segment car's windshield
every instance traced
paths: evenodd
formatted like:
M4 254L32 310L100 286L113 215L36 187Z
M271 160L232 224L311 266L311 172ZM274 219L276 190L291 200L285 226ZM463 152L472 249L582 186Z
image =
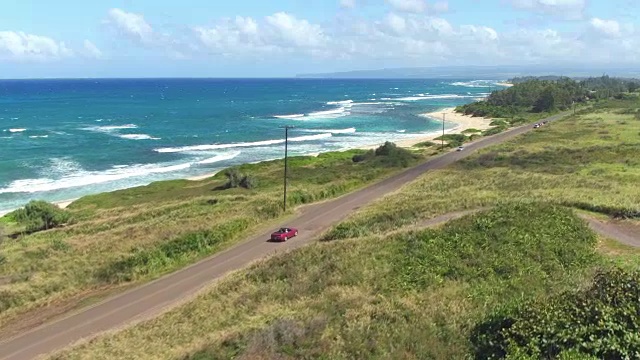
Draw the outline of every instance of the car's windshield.
M281 233L285 233L288 232L288 229L284 228L282 228L278 231Z

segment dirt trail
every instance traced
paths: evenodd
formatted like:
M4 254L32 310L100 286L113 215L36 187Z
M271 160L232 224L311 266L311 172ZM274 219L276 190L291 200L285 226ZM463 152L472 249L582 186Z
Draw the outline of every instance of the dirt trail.
M610 220L604 221L593 218L586 215L580 215L580 217L586 221L595 232L603 236L633 247L640 248L640 226L622 221Z

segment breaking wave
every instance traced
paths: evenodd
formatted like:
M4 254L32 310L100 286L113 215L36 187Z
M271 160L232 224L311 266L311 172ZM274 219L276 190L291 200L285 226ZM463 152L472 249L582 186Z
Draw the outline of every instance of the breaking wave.
M0 188L0 194L5 193L29 193L44 192L86 186L153 174L173 172L190 168L192 163L184 163L173 165L163 166L155 164L147 165L138 165L114 167L105 171L85 171L77 164L69 167L68 171L63 177L58 179L54 179L47 177L31 179L23 179L14 181L4 188Z
M299 131L307 132L318 133L322 133L341 134L354 133L356 132L356 128L351 127L353 128L339 129L302 129Z
M235 153L224 154L205 159L205 160L198 161L197 164L210 164L222 161L229 160L230 160L238 156L242 152L233 152Z
M251 142L247 142L224 144L198 145L178 147L160 148L153 150L160 153L171 153L193 151L202 151L231 148L250 147L255 147L266 146L284 143L286 139L279 139L275 140L270 140ZM332 137L332 133L323 133L319 134L288 138L288 141L293 142L312 141Z
M151 136L146 134L121 134L117 136L124 139L135 140L160 140L160 138Z

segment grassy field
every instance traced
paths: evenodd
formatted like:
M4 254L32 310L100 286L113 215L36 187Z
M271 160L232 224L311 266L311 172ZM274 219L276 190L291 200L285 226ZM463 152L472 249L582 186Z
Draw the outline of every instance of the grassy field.
M251 189L238 188L223 189L227 180L223 172L203 181L176 180L154 183L147 186L85 197L75 202L69 207L73 220L69 226L0 241L0 329L28 311L46 306L48 311L61 310L90 296L104 294L121 287L149 280L176 269L227 247L262 227L289 215L282 212L282 160L244 165L237 170L253 177L257 185ZM288 202L290 207L339 196L396 172L404 166L414 164L423 158L425 151L406 156L376 156L355 164L351 158L363 151L352 151L323 154L316 157L290 157L290 184ZM15 232L18 227L9 216L0 220L0 229L7 233Z
M597 211L607 215L635 218L627 221L637 222L640 203L640 125L637 100L600 102L577 116L553 123L499 146L484 150L446 169L433 172L364 209L325 234L322 242L265 261L231 276L191 302L157 318L118 333L107 335L56 356L62 359L141 358L212 359L233 357L242 359L291 358L453 359L483 357L470 338L474 329L490 315L503 308L587 287L597 269L620 266L632 270L639 270L638 251L595 236L574 214L574 209ZM437 230L414 228L421 221L452 211L480 208L492 209L454 221Z

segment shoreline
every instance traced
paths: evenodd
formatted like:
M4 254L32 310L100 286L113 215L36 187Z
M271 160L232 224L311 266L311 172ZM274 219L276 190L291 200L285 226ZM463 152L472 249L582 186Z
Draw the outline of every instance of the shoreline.
M469 115L465 115L455 112L455 107L451 107L428 113L419 114L417 115L437 122L441 122L443 113L445 116L445 123L453 124L454 126L444 130L444 134L451 134L460 133L465 130L471 129L486 130L491 128L490 123L492 119L487 118L473 117ZM405 148L410 148L422 142L431 141L442 135L442 131L433 131L433 132L421 134L420 136L395 141L396 145ZM200 181L205 180L214 176L225 169L221 169L214 172L204 174L185 178L181 178L182 180L195 181ZM368 150L374 149L384 144L384 143L377 142L356 147L342 150L343 151L355 149ZM72 203L80 198L50 202L62 209L66 208ZM0 217L1 217L17 209L0 211ZM321 153L312 153L304 156L317 156ZM504 84L504 86L512 86L512 84ZM262 161L271 161L272 159Z
M441 122L442 114L445 114L445 123L453 124L454 126L449 128L445 128L444 134L452 134L459 133L465 130L471 129L486 130L493 127L489 125L493 119L488 118L474 117L470 115L465 115L455 112L455 107L449 107L434 112L418 114L420 116L436 122ZM442 132L438 130L433 132L425 133L415 137L395 141L397 146L405 148L410 148L422 142L433 140L441 136ZM374 149L384 144L384 142L378 142L362 145L357 147L344 149L339 151L344 151L356 149L365 150L369 150ZM209 178L224 170L224 168L215 172L189 177L184 180L192 181L201 181ZM321 153L305 154L305 156L317 156Z

